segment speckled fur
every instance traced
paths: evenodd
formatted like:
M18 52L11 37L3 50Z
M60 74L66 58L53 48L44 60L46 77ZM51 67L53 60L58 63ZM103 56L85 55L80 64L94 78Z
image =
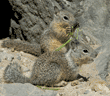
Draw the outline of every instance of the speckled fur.
M68 52L64 53L60 51L47 52L41 55L36 61L33 67L32 73L30 78L25 77L22 73L22 69L19 64L15 63L8 65L4 72L4 78L6 82L19 83L30 83L35 85L39 85L54 86L54 85L59 83L63 80L66 81L71 80L75 80L77 78L78 74L79 65L81 66L82 64L89 63L93 61L93 58L91 54L93 53L93 49L88 45L82 44L84 43L79 42L76 40L72 40L69 44L70 48ZM89 53L84 53L83 50L87 50L88 52ZM78 61L79 59L80 63L77 64L77 59ZM86 62L82 62L81 61L85 60L86 60ZM87 57L92 59L86 59ZM96 55L95 53L94 55Z

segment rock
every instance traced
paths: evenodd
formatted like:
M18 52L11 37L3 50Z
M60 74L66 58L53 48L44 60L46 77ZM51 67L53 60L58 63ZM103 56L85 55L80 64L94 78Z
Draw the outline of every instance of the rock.
M14 38L18 38L22 40L26 40L26 41L39 43L40 41L40 37L43 32L49 25L53 18L54 10L54 6L55 6L59 9L65 8L66 9L71 11L75 16L80 24L81 29L83 33L83 37L85 35L87 42L94 44L98 43L100 44L107 43L105 42L110 41L110 15L109 17L110 11L110 1L108 0L103 1L103 0L83 0L85 1L81 0L77 1L78 0L52 0L50 3L50 0L43 0L32 2L33 3L28 2L29 0L24 1L20 0L20 2L12 2L15 0L12 0L9 2L13 10L13 13L15 14L12 14L15 19L11 19L10 34L11 37ZM81 38L84 38L82 37L78 36Z
M11 54L5 53L7 52L2 52L1 54L0 52L0 57L1 61L4 60L12 61L13 58L14 60L14 56Z
M85 79L81 78L77 81L82 82L84 82L84 80Z
M110 91L106 86L101 84L103 81L101 83L99 82L100 80L94 78L94 80L92 78L91 82L93 80L93 83L90 84L90 81L81 83L80 84L75 86L71 86L70 82L67 86L66 86L60 90L58 92L56 96L110 96Z
M91 89L96 92L98 91L109 92L109 89L103 84L104 85L101 84L97 84L97 82L95 86L94 84Z
M96 64L96 67L99 73L97 74L104 80L105 80L108 86L110 85L110 74L109 76L110 72L110 42L106 42L108 43L104 44L96 49L96 50L99 54L99 56L95 59L94 63ZM109 86L109 88L110 88L110 87Z
M61 81L60 83L53 85L56 87L64 87L69 83L65 81Z
M87 89L84 93L85 94L87 94L91 91L88 90Z
M2 87L1 91L0 89L1 93L0 91L1 95L0 96L56 96L57 92L58 91L49 90L45 90L38 88L37 87L32 85L28 83L23 84L17 83L15 84L0 84L0 87Z
M100 76L102 80L106 80L104 81L106 82L108 87L110 88L110 39L110 0L35 0L31 3L30 0L18 0L9 0L9 2L12 8L13 12L12 17L14 17L15 18L11 19L11 24L9 32L11 38L18 38L22 40L25 40L31 43L40 43L40 37L43 32L49 25L53 18L54 8L54 6L58 7L58 9L64 8L71 11L75 16L77 18L80 25L80 31L76 31L74 35L77 37L77 32L78 34L78 39L79 39L85 43L87 43L91 45L99 45L101 46L96 49L97 53L99 53L93 64L91 65L84 65L87 67L82 67L82 71L79 73L90 81L92 77L93 78ZM95 84L99 86L97 87L94 85L93 89L97 91L97 92L92 91L90 86L89 85L83 86L84 82L83 82L78 85L70 87L67 92L67 90L58 96L77 96L78 93L82 96L87 96L85 95L92 96L110 96L109 92L108 94L102 92L103 94L100 93L98 89L100 86L102 87L101 91L105 87L101 85L97 83ZM2 60L5 59L9 61L13 61L13 55L9 54L8 54L4 50L3 54L1 51L0 56L1 63L2 63ZM19 56L18 55L18 60L21 60ZM75 88L77 89L73 89L73 87ZM16 87L15 90L17 90ZM28 61L23 61L26 62ZM93 65L94 69L92 66Z
M21 57L18 53L17 55L17 59L20 60L21 60Z
M72 82L71 81L71 86L74 86L79 84L79 82L80 81L76 80Z

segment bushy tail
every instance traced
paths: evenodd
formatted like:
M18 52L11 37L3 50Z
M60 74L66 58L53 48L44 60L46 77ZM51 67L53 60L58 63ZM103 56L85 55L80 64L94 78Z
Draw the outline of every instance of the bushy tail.
M15 63L9 63L11 64L7 66L4 72L4 77L3 75L5 82L10 83L30 83L30 79L24 76L23 76L21 67L18 63L14 62Z
M13 48L18 51L22 51L28 53L38 56L39 56L41 55L41 51L40 44L35 43L37 44L32 44L28 42L15 39L12 40L8 39L6 40L4 40L1 46L4 48L7 48L5 47L9 48Z

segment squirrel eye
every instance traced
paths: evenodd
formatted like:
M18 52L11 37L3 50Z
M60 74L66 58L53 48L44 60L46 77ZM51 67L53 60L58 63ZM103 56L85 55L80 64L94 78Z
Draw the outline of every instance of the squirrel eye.
M88 50L83 50L84 53L88 53Z
M63 18L64 20L68 20L70 19L66 16L64 16Z

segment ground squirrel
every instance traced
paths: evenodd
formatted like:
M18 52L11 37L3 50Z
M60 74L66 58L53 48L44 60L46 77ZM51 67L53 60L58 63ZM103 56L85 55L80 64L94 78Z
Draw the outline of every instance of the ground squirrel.
M30 44L26 42L23 42L19 40L7 40L2 43L2 46L7 47L11 47L16 49L17 50L23 51L37 55L37 53L41 54L39 50L40 48L44 51L44 54L40 55L36 61L33 67L31 76L30 77L30 78L27 77L22 74L22 70L21 66L17 63L9 63L11 64L7 66L4 72L4 78L5 82L20 83L29 83L37 85L42 85L53 86L59 83L63 80L65 81L72 80L76 79L78 75L78 66L81 66L82 64L89 63L92 61L93 61L93 54L91 54L93 51L93 49L88 45L83 44L80 40L80 42L74 38L74 39L59 51L55 51L55 49L59 47L63 44L68 40L70 39L68 33L73 32L73 34L75 30L78 26L78 24L75 19L72 13L68 11L64 10L60 10L62 11L56 11L54 18L54 19L51 23L48 29L44 31L44 32L41 37L41 46L38 47L37 48L37 44ZM34 47L35 49L35 50L33 49ZM95 56L97 55L95 54L94 54Z
M47 30L45 30L41 36L40 44L30 44L29 42L18 40L13 40L7 39L9 40L4 40L2 44L2 47L8 47L13 48L18 51L22 51L33 54L33 55L40 56L41 52L41 49L43 53L44 51L44 53L48 51L52 52L53 51L59 47L63 44L68 40L69 40L70 35L69 37L68 33L73 32L74 34L75 29L80 26L79 25L76 21L76 19L75 19L73 14L70 12L66 10L62 9L63 10L57 10L59 9L55 8L55 12L53 21L50 24L50 25ZM68 44L59 51L61 51L65 53L69 48L68 49Z
M95 54L91 54L93 53L93 49L88 45L84 44L80 42L74 38L73 39L69 44L70 49L65 53L61 52L63 51L59 51L47 52L45 53L40 56L39 57L36 61L33 67L33 69L30 78L27 77L22 74L22 69L18 63L9 63L11 64L7 66L4 72L4 78L5 82L18 83L30 83L36 85L40 85L53 86L61 82L62 80L67 81L76 79L78 75L79 66L81 66L83 64L90 63L92 62L94 57L96 57L97 53Z

